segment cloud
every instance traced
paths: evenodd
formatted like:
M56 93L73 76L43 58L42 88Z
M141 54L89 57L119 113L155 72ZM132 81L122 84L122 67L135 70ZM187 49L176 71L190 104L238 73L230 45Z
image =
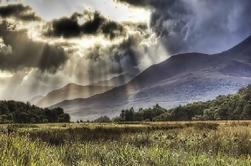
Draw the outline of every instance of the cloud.
M84 14L76 13L75 13L70 17L66 17L59 19L54 20L50 23L50 27L47 33L48 36L54 36L58 37L62 36L66 38L75 37L79 37L82 35L95 35L102 34L106 37L113 39L118 36L120 36L124 34L124 29L122 25L113 21L109 20L97 12L87 12L87 10ZM82 22L84 18L84 23L79 23L81 19Z
M137 37L133 36L129 36L129 37L125 39L119 43L112 45L108 47L103 47L100 45L96 45L92 47L86 51L86 59L90 61L91 66L90 64L89 70L95 73L96 73L95 68L96 67L106 67L106 74L120 74L126 72L126 73L130 73L139 72L139 68L140 55L138 51L138 49L140 41L140 37L138 35Z
M65 63L67 59L67 56L65 52L60 46L50 45L46 43L34 41L28 37L26 30L16 30L11 27L14 27L7 22L8 21L3 21L0 25L0 36L2 39L0 50L0 69L3 70L14 71L21 70L27 68L37 68L44 73L45 71L53 73L57 71L57 69Z
M21 4L14 4L12 5L4 6L0 6L0 17L5 18L9 17L13 17L24 21L37 21L42 19L36 15L29 6L24 6Z
M151 27L162 40L169 52L174 53L195 51L209 53L213 53L225 50L233 46L251 34L251 20L249 19L251 14L251 2L248 0L242 0L238 1L234 0L189 0L191 1L183 0L115 0L120 2L129 4L136 7L151 8L152 10L151 23Z
M163 50L158 42L159 41L153 41L151 37L146 35L139 32L131 35L119 42L110 46L105 46L97 45L87 50L86 51L86 58L90 61L90 65L89 69L93 71L93 68L97 70L97 66L103 69L105 66L107 73L114 74L122 74L126 73L134 75L139 73L139 72L144 70L151 65L158 63L166 59L168 55Z
M175 4L175 3L179 3L180 0L114 0L115 2L119 2L128 4L133 6L136 7L150 8L155 9L163 9L163 10L168 8L168 6L171 6ZM191 0L193 1L195 0Z

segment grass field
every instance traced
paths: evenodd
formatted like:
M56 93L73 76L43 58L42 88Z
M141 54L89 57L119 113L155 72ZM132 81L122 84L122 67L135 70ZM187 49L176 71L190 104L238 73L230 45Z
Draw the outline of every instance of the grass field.
M104 166L108 165L115 166L143 166L186 166L186 165L199 166L216 165L251 166L251 121L220 121L218 122L167 122L151 123L151 122L127 124L99 124L89 123L77 124L73 123L67 124L51 124L7 125L0 125L0 165L3 166L54 166L69 165L92 166L99 165Z

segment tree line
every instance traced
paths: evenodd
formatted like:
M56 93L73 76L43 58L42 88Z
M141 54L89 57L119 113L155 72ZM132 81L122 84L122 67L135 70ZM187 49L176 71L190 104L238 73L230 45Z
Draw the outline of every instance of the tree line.
M29 104L31 103L26 103L14 101L0 101L0 123L47 123L66 122L70 122L70 118L69 114L64 113L64 110L61 108L55 108L51 109L47 108L40 108L34 105Z
M251 120L251 84L248 87L240 89L238 93L230 95L224 96L220 96L216 97L216 99L205 102L196 102L182 106L179 106L175 108L169 109L162 108L158 104L151 108L142 108L137 111L133 108L122 110L119 116L113 119L112 120L105 116L99 118L94 121L99 122L105 121L104 122L112 121L116 122L139 121L180 121L203 120Z

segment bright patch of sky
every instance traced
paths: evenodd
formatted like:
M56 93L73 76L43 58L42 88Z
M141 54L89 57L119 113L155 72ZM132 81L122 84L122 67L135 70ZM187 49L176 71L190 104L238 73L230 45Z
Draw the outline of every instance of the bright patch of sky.
M124 22L122 21L139 22L149 22L151 10L148 10L140 8L132 8L127 5L122 4L114 2L113 0L23 0L23 4L30 5L36 13L44 19L48 21L53 19L71 15L75 12L82 12L84 9L95 10L99 11L101 14L106 16L115 21Z
M0 78L8 78L13 76L11 73L3 71L0 70Z

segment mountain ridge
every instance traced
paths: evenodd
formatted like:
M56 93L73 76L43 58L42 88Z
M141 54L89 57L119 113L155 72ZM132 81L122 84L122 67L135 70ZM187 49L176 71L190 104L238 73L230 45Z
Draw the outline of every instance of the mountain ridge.
M175 55L168 59L160 63L150 67L135 77L125 85L112 89L104 93L93 96L89 98L64 101L54 106L62 106L70 113L72 113L77 116L86 116L96 114L104 114L113 115L117 109L137 105L147 105L162 102L170 103L166 105L172 106L171 102L173 102L174 106L180 103L185 103L199 99L204 100L209 99L216 96L220 93L224 94L237 92L236 91L240 88L251 83L251 63L247 60L250 56L251 48L249 48L251 41L251 36L241 43L227 51L217 54L211 55L199 53L187 53Z
M85 86L81 85L72 83L70 83L58 89L56 89L50 92L45 96L40 99L36 103L36 105L43 107L46 107L57 103L63 100L63 101L66 99L72 100L78 98L86 98L92 96L96 94L101 93L113 88L114 87L106 86L89 85Z

